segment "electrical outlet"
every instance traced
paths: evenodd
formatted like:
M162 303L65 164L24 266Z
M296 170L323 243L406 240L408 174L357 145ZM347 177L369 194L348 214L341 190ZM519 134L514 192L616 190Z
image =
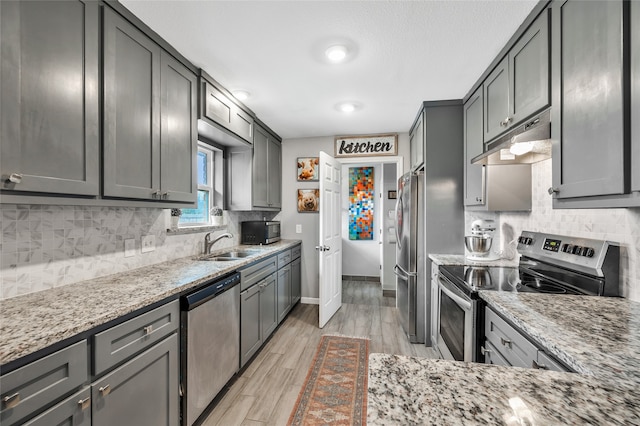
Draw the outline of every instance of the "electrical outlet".
M135 256L136 252L135 251L135 239L128 239L124 240L124 257L130 257Z
M296 224L296 233L300 234L301 232L302 234L302 225L300 224Z
M153 235L147 235L142 237L141 241L142 247L141 251L143 252L141 253L151 252L155 250L155 236Z

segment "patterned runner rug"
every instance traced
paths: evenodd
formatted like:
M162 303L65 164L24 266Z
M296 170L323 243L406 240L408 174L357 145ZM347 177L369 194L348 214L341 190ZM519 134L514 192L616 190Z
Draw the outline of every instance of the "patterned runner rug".
M295 407L289 419L289 424L310 426L319 425L366 425L367 389L369 341L365 339L326 335L321 337L320 343Z

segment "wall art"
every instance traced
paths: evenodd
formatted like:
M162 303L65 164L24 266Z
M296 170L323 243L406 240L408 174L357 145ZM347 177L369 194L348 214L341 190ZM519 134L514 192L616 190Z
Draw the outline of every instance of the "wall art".
M297 159L297 181L319 181L318 163L319 165L319 157L301 157Z
M320 189L297 189L297 208L298 212L318 212L320 200L319 201L320 193Z
M374 212L374 167L351 167L349 170L349 240L373 240Z
M397 155L397 134L386 134L382 135L350 136L344 136L336 137L334 143L335 157L347 157L392 156Z

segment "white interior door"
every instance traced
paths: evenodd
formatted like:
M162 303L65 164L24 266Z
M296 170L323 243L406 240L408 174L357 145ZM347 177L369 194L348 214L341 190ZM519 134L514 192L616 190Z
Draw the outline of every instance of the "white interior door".
M340 217L341 163L321 150L320 155L320 192L319 215L320 222L319 231L319 244L316 248L319 253L319 328L323 327L341 306L342 296L342 243Z

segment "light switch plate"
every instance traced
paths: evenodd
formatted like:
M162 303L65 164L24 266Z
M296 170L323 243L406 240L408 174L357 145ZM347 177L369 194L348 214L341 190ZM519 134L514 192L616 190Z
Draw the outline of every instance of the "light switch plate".
M124 257L130 257L135 256L135 239L128 239L124 240Z
M142 250L141 248L142 253L150 252L155 251L155 236L153 235L147 235L142 237L141 241L142 245Z
M300 224L296 224L296 233L300 234L301 232L302 234L302 225Z

